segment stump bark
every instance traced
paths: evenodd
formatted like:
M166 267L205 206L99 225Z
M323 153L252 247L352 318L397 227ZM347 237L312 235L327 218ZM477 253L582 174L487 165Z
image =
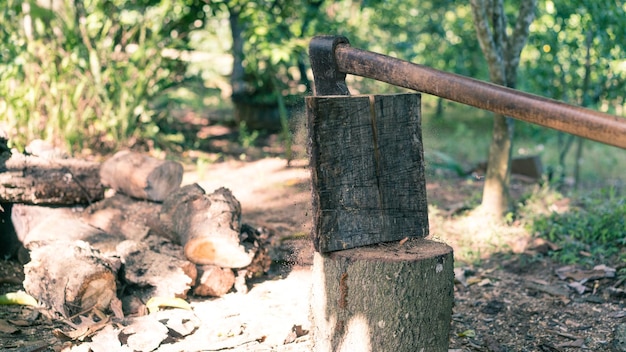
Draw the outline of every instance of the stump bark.
M165 161L150 157L144 154L125 151L121 151L103 163L100 171L100 175L103 184L131 197L159 202L164 200L168 195L180 187L182 181L183 171L183 167L178 163L171 161Z
M451 247L441 243L422 239L412 239L403 244L376 245L335 252L328 255L314 254L313 287L311 309L314 352L382 351L407 352L421 351L430 352L448 352L450 321L453 303L453 256Z
M2 153L0 157L0 202L31 204L62 205L88 204L104 198L104 188L100 180L100 164L76 159L48 159L18 154Z

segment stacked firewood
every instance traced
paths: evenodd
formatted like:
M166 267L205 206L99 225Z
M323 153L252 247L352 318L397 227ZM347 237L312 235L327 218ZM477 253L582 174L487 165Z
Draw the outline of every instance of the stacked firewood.
M221 296L233 290L246 291L246 279L268 272L271 261L268 251L270 233L241 223L241 205L229 190L223 187L208 194L197 183L181 187L183 168L178 162L159 160L143 154L123 151L116 154L102 164L71 159L47 158L6 152L0 155L0 206L11 211L11 221L17 238L30 258L26 260L24 290L61 316L68 317L92 310L113 312L118 315L137 313L151 297L186 298L190 293L200 296ZM115 190L114 195L104 198L105 188Z

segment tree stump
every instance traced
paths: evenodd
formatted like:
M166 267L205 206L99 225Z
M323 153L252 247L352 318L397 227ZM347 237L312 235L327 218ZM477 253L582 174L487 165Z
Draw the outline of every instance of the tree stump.
M442 243L421 239L413 239L405 242L383 245L376 245L335 252L328 255L315 254L314 262L311 310L313 321L312 332L315 345L313 350L319 352L334 351L382 351L407 352L422 351L427 352L448 351L450 321L453 302L453 255L450 247Z
M428 217L425 183L419 93L387 96L324 96L307 98L307 111L309 124L313 209L313 241L316 248L311 309L315 352L340 351L447 351L453 299L453 250L447 245L423 239L428 233ZM322 57L333 59L333 54Z
M135 198L160 202L164 200L168 195L180 187L182 181L183 171L183 166L176 162L159 160L143 154L126 151L122 151L117 153L112 157L104 162L100 170L100 175L103 184L125 194Z

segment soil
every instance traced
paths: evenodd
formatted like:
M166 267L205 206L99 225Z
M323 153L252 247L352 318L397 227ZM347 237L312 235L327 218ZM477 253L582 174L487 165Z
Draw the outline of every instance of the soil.
M309 173L304 160L294 160L289 167L283 158L265 158L254 161L229 161L214 163L200 169L193 167L185 175L183 183L197 182L209 192L218 187L228 187L243 206L242 222L273 229L283 257L276 261L270 273L254 282L248 294L230 293L220 299L190 298L192 309L182 321L192 321L195 327L187 334L172 334L153 351L311 351L308 299L311 280L312 246L307 237L310 230L310 204ZM456 271L455 302L450 333L450 351L607 351L624 343L622 336L613 332L625 322L623 282L611 274L611 268L598 268L594 271L578 271L554 263L541 254L541 246L533 242L521 228L518 236L510 240L516 253L497 251L483 251L478 261L468 264L458 259ZM66 338L58 331L77 331L66 322L47 318L45 312L26 306L0 305L0 351L106 351L105 339L85 334L83 340ZM446 231L447 227L467 225L454 218L470 199L477 199L481 191L481 181L472 182L447 175L438 178L431 175L427 188L429 203L436 205L439 214L431 220L431 235L451 245L457 253L466 253L469 247L480 243L449 236L463 231ZM13 260L0 261L0 294L21 289L22 266ZM112 320L102 331L123 328L125 322ZM159 314L175 314L178 310L170 309ZM520 193L527 184L516 183ZM160 321L174 318L160 316Z

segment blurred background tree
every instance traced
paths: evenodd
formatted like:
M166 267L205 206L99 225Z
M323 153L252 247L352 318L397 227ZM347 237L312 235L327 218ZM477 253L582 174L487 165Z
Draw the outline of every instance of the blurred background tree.
M529 27L535 16L536 0L523 0L516 6L515 11L505 11L505 5L504 0L471 0L472 13L479 43L488 65L490 79L493 83L512 88L516 88L517 80L517 74L521 53L529 36ZM494 124L487 165L481 208L482 213L489 216L499 218L506 213L510 206L510 202L508 192L512 151L513 145L514 121L509 117L494 113Z

